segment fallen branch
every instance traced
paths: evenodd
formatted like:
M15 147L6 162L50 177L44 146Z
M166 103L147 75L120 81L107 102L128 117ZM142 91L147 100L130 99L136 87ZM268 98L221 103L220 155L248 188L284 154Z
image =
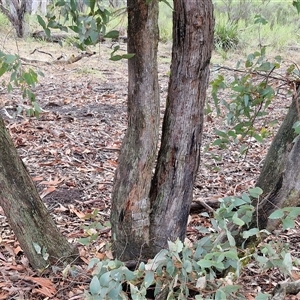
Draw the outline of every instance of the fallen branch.
M196 213L203 212L204 208L205 210L206 211L213 212L219 207L220 203L218 200L200 200L196 199L198 200L194 200L192 204L190 209L190 213Z
M285 296L291 294L295 295L299 293L300 291L300 280L296 280L298 281L290 282L279 282L273 291L273 298L272 296L271 300L283 300L287 297Z
M63 33L51 33L50 37L49 35L48 37L44 31L36 31L31 34L31 37L35 39L40 40L46 41L52 43L60 43L65 40L68 39L73 38L77 38L74 36L69 34ZM105 40L102 35L99 35L98 38L98 42L104 42Z
M51 62L46 61L42 61L33 59L29 59L22 57L20 57L21 60L28 63L32 63L49 64L47 65L56 64L71 64L76 62L80 60L85 57L89 57L96 54L96 52L83 52L76 56L74 55L68 58L62 55L60 56L55 60ZM47 54L52 56L51 54L45 53Z

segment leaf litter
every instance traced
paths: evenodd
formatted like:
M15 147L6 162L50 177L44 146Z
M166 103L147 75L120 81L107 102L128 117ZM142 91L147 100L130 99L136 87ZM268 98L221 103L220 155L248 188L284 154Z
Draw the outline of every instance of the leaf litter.
M25 107L29 105L21 97L17 89L8 95L4 89L0 91L0 112L19 152L36 185L41 197L52 214L57 225L70 242L78 245L78 240L83 239L91 241L89 245L79 245L80 254L86 265L91 257L106 258L113 258L110 250L110 229L108 224L110 213L110 200L114 175L122 140L127 124L126 104L127 90L127 61L113 62L108 61L111 46L108 42L95 49L97 54L70 65L36 65L45 75L34 90L42 112L39 118L26 116L24 112L17 114L17 106ZM32 270L28 262L7 223L2 210L0 209L1 232L0 237L0 299L11 299L16 296L20 299L84 299L84 290L88 288L91 277L85 266L68 266L64 269L54 267L41 273ZM263 143L249 141L249 149L246 158L240 157L237 145L230 145L229 149L222 149L211 145L215 138L214 128L220 128L224 122L219 116L207 117L204 126L202 160L194 190L194 200L218 202L219 198L231 195L237 195L254 185L271 141L278 127L274 127L271 136ZM246 299L253 299L259 291L271 291L279 280L284 279L280 270L261 271L254 263L244 268L239 284L244 287ZM161 116L163 116L167 90L171 45L160 45L159 60L159 78L161 94ZM202 236L197 229L199 225L210 227L209 220L195 212L190 215L187 231L187 242L193 242ZM282 121L289 99L280 98L271 107L272 117ZM291 251L297 253L298 230L285 235L291 246ZM36 47L36 43L24 44L24 47L19 47L25 56L32 52L29 48ZM59 53L62 49L55 45L47 45L47 52ZM63 50L71 54L76 50L69 47ZM93 222L101 223L101 228L95 228ZM94 233L98 234L95 240L89 240ZM40 52L36 58L45 59Z

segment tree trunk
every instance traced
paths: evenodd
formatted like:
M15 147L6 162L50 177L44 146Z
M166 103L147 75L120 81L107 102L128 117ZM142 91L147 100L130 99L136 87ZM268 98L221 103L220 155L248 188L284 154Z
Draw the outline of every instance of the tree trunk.
M170 82L160 150L154 177L152 180L152 171L154 167L158 136L159 110L156 57L158 36L157 31L157 22L158 0L151 0L147 5L145 0L128 0L128 51L135 54L134 58L129 60L128 117L128 129L122 147L113 190L111 220L112 226L113 248L116 257L124 260L148 258L167 246L167 241L185 237L186 225L192 198L192 190L199 163L203 118L203 110L209 74L209 65L213 42L213 8L211 0L198 0L192 1L178 0L174 1L173 51Z
M208 0L196 0L192 1L180 0L175 0L173 18L173 41L171 75L169 84L166 111L164 118L162 138L156 170L151 189L151 224L150 228L154 254L163 248L167 247L167 241L179 238L184 241L189 212L192 200L194 180L197 173L200 159L200 151L203 123L203 110L209 77L209 66L213 44L213 31L214 23L212 2Z
M25 25L24 20L24 16L27 9L29 9L29 5L31 8L31 0L20 0L22 1L14 0L6 1L5 3L5 0L0 0L0 9L4 15L6 15L9 20L15 29L18 37L21 38L24 36L24 29Z
M36 269L42 269L51 264L55 264L59 261L64 262L69 262L74 260L78 255L77 250L71 246L59 231L42 201L25 167L22 162L6 129L2 119L0 116L0 203L8 220L8 222L14 232L19 243L30 263Z
M280 208L300 205L300 161L299 157L300 153L300 140L292 127L295 122L299 120L300 90L299 88L296 96L295 96L286 116L271 145L267 155L260 175L256 185L263 190L263 195L259 198L258 205L256 200L254 203L255 207L257 205L257 211L259 214L254 216L252 227L266 228L271 231L278 225L279 220L269 220L268 217L274 210Z
M128 91L128 128L123 143L119 159L119 164L116 172L112 198L111 220L112 226L113 247L116 257L123 260L137 259L140 255L144 246L149 244L149 216L150 208L149 195L152 173L155 163L159 130L159 99L157 65L158 27L158 0L153 0L147 5L145 0L128 0L127 4L128 10L128 52L136 55L128 61L128 72L129 76Z

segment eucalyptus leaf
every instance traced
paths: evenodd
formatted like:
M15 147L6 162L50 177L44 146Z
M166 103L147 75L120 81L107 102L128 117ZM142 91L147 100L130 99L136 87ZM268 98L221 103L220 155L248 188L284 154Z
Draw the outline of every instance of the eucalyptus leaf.
M97 276L94 276L91 281L90 284L89 288L90 292L92 295L96 295L100 293L101 287L99 280Z

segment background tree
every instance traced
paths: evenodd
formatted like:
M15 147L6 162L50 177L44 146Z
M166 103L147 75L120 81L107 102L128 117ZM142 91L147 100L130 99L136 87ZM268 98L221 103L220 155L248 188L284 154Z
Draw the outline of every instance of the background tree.
M25 31L25 27L24 16L26 12L30 13L32 8L32 0L0 0L0 9L3 14L6 15L9 20L15 29L18 37L21 38L24 36Z
M0 116L0 202L8 221L21 247L33 268L42 270L50 264L54 264L75 261L78 256L77 250L71 246L59 231L40 197L32 180L28 172L19 156L15 147L6 129L2 118Z
M252 227L258 227L262 229L266 228L271 232L279 225L280 219L271 220L267 217L278 208L289 207L295 207L300 205L300 162L299 158L300 154L299 123L300 119L299 110L300 100L299 89L295 95L293 101L283 122L272 142L268 152L262 169L256 185L262 189L263 193L259 201L252 203L257 206L257 210L254 216L252 223Z

